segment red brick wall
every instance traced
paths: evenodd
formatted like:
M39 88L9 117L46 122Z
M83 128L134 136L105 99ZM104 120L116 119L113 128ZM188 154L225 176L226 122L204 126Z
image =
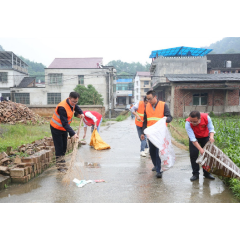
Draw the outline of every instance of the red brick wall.
M235 89L237 90L228 91L228 105L231 106L239 105L239 89Z
M221 86L220 84L214 84L202 85L190 84L188 85L180 85L175 87L174 98L174 116L182 117L183 116L184 108L184 103L186 107L187 106L192 106L193 98L193 94L202 93L208 93L208 106L212 106L213 104L213 99L212 90L207 89L205 90L197 90L200 88L212 88L214 91L214 106L224 106L225 92L225 90L222 90L214 89ZM230 106L234 106L239 105L239 91L240 85L233 85L235 86L230 86L236 88L236 90L228 90L228 100L227 105ZM192 89L188 89L191 88L196 88L196 90Z

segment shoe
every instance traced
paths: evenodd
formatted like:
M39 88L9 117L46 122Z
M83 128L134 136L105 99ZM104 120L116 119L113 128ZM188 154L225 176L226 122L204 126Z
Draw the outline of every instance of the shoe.
M214 178L210 173L208 174L204 174L204 177L211 180L215 180L215 176Z
M199 175L193 175L190 179L190 181L194 181L198 179L199 179Z
M144 152L146 153L144 154L148 154L149 152L149 148L145 148Z
M152 169L152 171L156 171L156 167L154 166Z
M158 178L162 178L162 173L160 172L161 173L157 173L156 176Z
M141 151L140 154L142 157L146 157L146 153L143 151Z

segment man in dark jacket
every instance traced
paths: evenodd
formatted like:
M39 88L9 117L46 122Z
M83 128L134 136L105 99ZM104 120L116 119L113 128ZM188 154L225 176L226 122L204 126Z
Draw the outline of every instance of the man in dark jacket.
M78 100L80 96L79 94L75 92L71 92L68 98L59 103L57 106L50 122L50 127L54 144L55 148L56 158L56 165L59 171L62 172L66 172L67 168L66 167L65 161L63 158L65 155L67 147L67 142L68 134L69 132L70 137L78 138L79 137L70 126L73 117L74 111L78 113L80 118L84 118L84 115L82 110L77 106Z
M152 90L151 90L147 92L147 99L148 103L146 107L146 110L144 114L144 119L141 138L142 140L145 138L144 133L145 128L155 124L157 121L164 117L166 117L166 122L169 123L172 121L172 117L169 109L165 102L160 101L157 99L156 92ZM153 145L151 141L149 139L149 148L150 148L149 152L154 166L152 170L152 171L156 171L156 177L158 178L162 178L161 164L161 160L159 156L159 149Z

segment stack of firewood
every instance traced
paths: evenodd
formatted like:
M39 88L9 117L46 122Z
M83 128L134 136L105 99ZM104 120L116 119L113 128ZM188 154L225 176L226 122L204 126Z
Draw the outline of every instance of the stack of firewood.
M23 123L25 124L30 123L34 125L37 124L41 124L45 121L37 114L36 114L27 107L26 105L9 101L2 101L4 102L0 102L0 123L5 123L12 124L19 123Z

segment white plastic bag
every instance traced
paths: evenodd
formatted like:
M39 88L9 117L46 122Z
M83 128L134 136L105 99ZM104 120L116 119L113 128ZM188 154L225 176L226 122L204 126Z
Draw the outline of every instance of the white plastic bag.
M82 187L87 184L89 183L93 183L93 181L91 180L79 180L75 178L74 177L73 182L75 182L77 186L78 187Z
M173 166L175 161L175 153L173 147L171 143L171 135L166 125L166 118L162 118L157 122L153 125L145 129L144 132L153 145L159 149L159 154L161 161L162 171L166 171L167 170Z

